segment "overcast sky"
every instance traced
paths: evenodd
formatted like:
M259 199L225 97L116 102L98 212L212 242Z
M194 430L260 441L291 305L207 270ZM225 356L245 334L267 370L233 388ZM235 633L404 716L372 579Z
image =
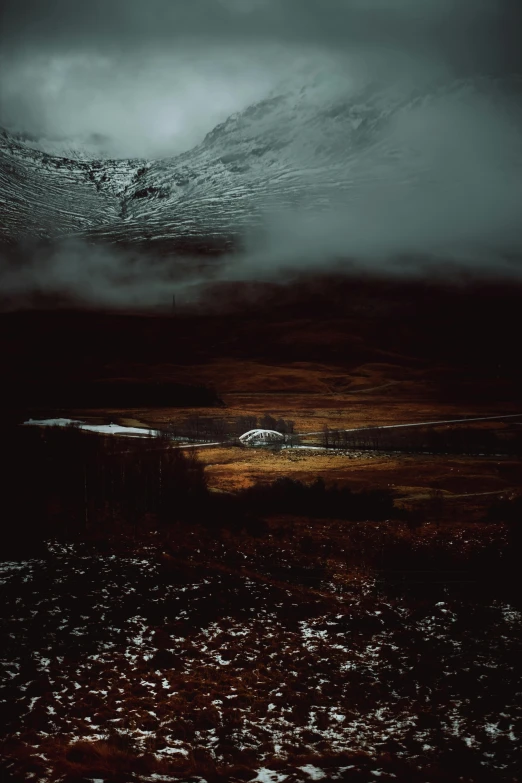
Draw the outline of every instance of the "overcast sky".
M522 56L518 40L522 17L519 0L88 0L3 0L1 5L0 44L0 124L34 133L83 140L95 133L107 138L98 142L112 154L124 156L160 156L178 153L196 144L220 121L270 92L307 62L335 63L362 55L368 68L386 66L400 52L414 70L430 67L458 76L476 72L501 74L521 69Z

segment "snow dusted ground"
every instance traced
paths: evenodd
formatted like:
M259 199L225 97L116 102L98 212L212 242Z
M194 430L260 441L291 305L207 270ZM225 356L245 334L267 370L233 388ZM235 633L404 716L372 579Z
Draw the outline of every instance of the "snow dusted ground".
M320 780L459 780L465 770L468 780L514 780L522 723L521 612L496 600L480 606L469 598L389 596L370 580L349 592L314 591L278 583L214 563L166 559L151 546L136 556L99 555L77 546L52 546L46 558L0 564L0 586L4 618L2 631L0 713L6 732L2 754L16 780L182 781L247 780L274 783ZM116 778L104 768L101 748L114 747L115 764L128 764Z

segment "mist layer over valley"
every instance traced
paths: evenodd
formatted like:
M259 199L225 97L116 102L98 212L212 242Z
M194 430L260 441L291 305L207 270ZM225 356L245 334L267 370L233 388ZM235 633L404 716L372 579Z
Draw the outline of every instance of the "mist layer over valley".
M160 4L173 40L159 36L159 22L151 17L139 41L138 23L143 21L143 6L130 3L119 21L110 13L100 42L88 25L82 34L67 11L53 31L37 13L30 33L38 39L27 56L16 44L22 23L9 3L5 13L14 37L4 53L2 121L6 128L0 141L0 192L2 196L2 288L16 298L42 291L102 303L152 306L170 300L172 278L191 270L192 283L210 279L273 278L289 270L321 270L326 267L405 274L429 274L448 263L475 272L519 276L522 245L522 76L516 57L497 38L509 18L488 2L474 3L472 15L450 2L413 5L408 2L327 5L264 2L235 8L234 4L196 3L200 13L213 7L215 30L199 14L183 11L176 29L174 7ZM220 257L220 264L196 264L194 255ZM22 242L25 264L11 260Z

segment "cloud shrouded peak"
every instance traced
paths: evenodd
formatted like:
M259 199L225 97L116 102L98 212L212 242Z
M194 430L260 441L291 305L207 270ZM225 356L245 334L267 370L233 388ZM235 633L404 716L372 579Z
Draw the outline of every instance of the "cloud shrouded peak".
M402 73L421 80L429 73L446 70L456 75L478 71L499 73L517 67L518 47L509 43L517 6L496 0L323 0L150 0L93 0L89 3L71 0L3 0L1 16L0 122L11 128L53 138L81 139L100 138L100 150L116 157L143 156L157 157L176 154L197 144L212 127L270 93L308 62L329 67L335 62L335 78L367 78L394 70L402 58Z
M521 56L517 38L521 6L510 0L146 0L91 0L4 0L0 28L0 124L27 137L0 139L0 176L6 204L1 236L7 244L37 237L58 245L33 253L24 271L2 259L2 278L13 295L47 288L97 301L154 303L168 295L179 256L193 248L241 248L223 260L219 273L228 279L278 276L285 270L317 269L335 265L401 273L457 262L470 268L519 275L522 252L522 119Z

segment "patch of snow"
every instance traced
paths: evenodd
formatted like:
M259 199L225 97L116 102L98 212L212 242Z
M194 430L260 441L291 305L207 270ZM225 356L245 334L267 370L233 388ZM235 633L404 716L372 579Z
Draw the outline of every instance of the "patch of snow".
M297 768L308 774L311 780L320 780L326 777L325 773L319 768L311 764L308 764Z
M287 779L288 775L283 774L276 771L265 768L261 768L257 773L257 777L252 779L250 783L281 783Z
M63 418L58 418L54 419L48 419L40 420L28 419L23 425L46 426L57 426L62 427L71 426L86 431L95 432L101 434L107 434L137 436L146 436L153 437L158 435L159 431L148 428L132 427L124 426L113 423L106 425L94 425L88 424L82 421Z
M161 750L156 752L156 755L173 755L180 754L185 756L189 756L189 751L182 747L169 746Z
M31 418L24 422L24 425L47 426L79 426L85 423L80 421L64 418L60 418L40 420L35 420Z

